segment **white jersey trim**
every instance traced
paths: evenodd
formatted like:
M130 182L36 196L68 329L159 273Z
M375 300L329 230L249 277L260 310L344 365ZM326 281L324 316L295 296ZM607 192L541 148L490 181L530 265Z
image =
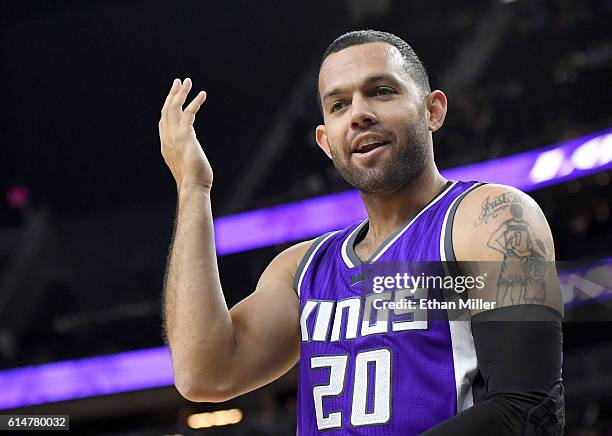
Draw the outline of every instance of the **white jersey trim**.
M368 220L364 219L345 239L341 247L341 254L344 261L346 265L350 268L356 267L353 262L352 262L347 253L347 249L348 243L352 240L352 236L361 230Z
M472 389L473 382L478 370L478 366L473 336L471 330L471 323L468 309L462 310L448 310L449 324L451 339L456 389L457 408L456 413L460 413L474 405ZM448 261L446 254L445 237L448 225L452 226L453 222L448 222L449 216L455 205L463 198L465 194L479 185L475 185L466 192L459 195L451 204L446 212L442 226L440 238L440 257L445 269L445 273L450 274L444 262ZM456 301L456 307L459 307L460 294L451 289L444 293L445 301Z
M454 181L440 193L403 227L399 229L395 235L390 240L386 241L382 247L378 249L374 257L366 263L372 263L379 259L411 226L422 214L432 207L443 198L444 198L449 191L459 182ZM345 239L341 248L341 255L346 265L350 268L354 268L355 264L350 258L348 254L348 243L353 239L352 236L362 228L368 221L366 218L362 223L355 228Z
M297 290L298 297L301 296L301 288L302 282L306 272L308 269L313 258L323 244L332 236L339 231L332 231L327 236L322 239L311 253L304 266L300 274L298 282L296 292Z
M442 192L432 201L417 214L399 233L391 240L387 243L384 247L370 262L374 262L381 257L394 242L403 235L420 216L439 201L446 196L446 194L459 182L455 181Z

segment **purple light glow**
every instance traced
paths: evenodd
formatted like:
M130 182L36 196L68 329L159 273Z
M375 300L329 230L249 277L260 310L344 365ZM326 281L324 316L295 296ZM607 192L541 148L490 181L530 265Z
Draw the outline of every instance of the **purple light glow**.
M16 185L8 188L6 192L6 197L9 204L11 206L18 209L21 209L25 207L29 201L29 192L28 188L22 185Z
M354 190L341 193L323 196L289 204L216 218L215 223L216 246L218 255L225 255L272 245L302 240L315 237L329 231L342 228L364 218L366 213L358 193ZM511 185L525 191L530 191L572 179L582 177L612 168L612 128L569 141L511 156L442 171L443 176L451 180L474 180Z
M342 228L365 216L366 211L357 191L348 191L337 194L333 194L289 204L222 217L215 219L215 229L217 253L223 255L286 242L300 240L324 233L328 230Z
M585 305L590 304L594 301L602 302L612 300L612 258L607 258L585 264L574 266L563 267L563 262L559 263L562 269L558 271L558 275L561 292L566 312Z
M63 401L93 396L169 386L174 383L169 350L165 347L161 347L121 353L114 355L51 363L42 365L0 371L0 409L8 409L52 402ZM589 274L604 268L612 272L612 257L566 271L559 271L559 278L566 311L588 300L606 301L612 298L612 291L597 283L588 280ZM582 288L579 294L574 293L574 287Z
M47 364L0 371L0 409L6 409L108 394L173 385L173 375L170 354L167 348L161 347L120 353L113 355L57 362Z
M0 371L0 409L6 409L113 393L173 385L173 374L169 351L164 347L103 356ZM300 240L340 228L365 217L366 212L356 190L270 208L217 218L214 222L218 255L224 255L271 245ZM507 184L528 191L612 168L612 129L548 147L500 159L442 171L446 178L458 180L476 180Z

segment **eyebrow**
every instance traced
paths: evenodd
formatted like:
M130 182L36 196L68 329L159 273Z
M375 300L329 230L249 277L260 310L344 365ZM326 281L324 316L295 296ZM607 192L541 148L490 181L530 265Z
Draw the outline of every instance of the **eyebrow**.
M363 82L363 84L370 84L375 82L384 81L391 81L395 83L399 83L398 82L394 75L388 74L378 74L376 75L368 76ZM324 94L322 101L325 102L329 98L339 94L345 90L341 87L336 87L329 91Z

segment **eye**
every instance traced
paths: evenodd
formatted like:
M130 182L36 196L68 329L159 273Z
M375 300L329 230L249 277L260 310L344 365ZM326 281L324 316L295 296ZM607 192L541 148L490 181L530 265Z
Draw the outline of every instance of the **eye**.
M384 87L378 87L376 91L376 95L379 96L384 96L392 94L395 92L392 88L382 86Z
M340 110L345 107L345 102L341 101L337 101L330 106L330 112L332 112L332 113L337 111Z

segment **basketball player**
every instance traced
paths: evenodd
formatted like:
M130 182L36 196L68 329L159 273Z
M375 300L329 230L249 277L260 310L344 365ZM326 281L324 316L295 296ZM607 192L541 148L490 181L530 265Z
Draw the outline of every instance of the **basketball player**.
M292 246L270 261L252 294L228 311L217 268L211 209L212 169L192 129L195 116L207 97L202 91L183 109L192 82L175 80L164 104L159 127L162 154L175 179L178 193L178 210L165 283L165 334L171 350L176 388L186 398L195 401L222 402L272 382L299 362L298 434L404 435L483 434L562 434L563 424L563 390L561 382L562 305L554 267L554 245L547 222L537 204L525 194L509 186L445 180L434 164L432 134L443 125L447 108L447 97L439 90L431 91L425 69L410 46L394 35L376 31L361 31L344 34L332 43L321 60L318 84L323 123L316 128L316 142L345 179L359 190L369 216L362 222ZM473 274L489 274L485 287L462 294L440 288L393 286L379 293L365 286L368 266L434 261L440 263L438 274L456 277L462 270L451 273L440 261L477 261ZM450 307L439 317L427 308L393 308L387 304L402 301L465 301L467 297L487 304L470 307L470 320L456 319Z

